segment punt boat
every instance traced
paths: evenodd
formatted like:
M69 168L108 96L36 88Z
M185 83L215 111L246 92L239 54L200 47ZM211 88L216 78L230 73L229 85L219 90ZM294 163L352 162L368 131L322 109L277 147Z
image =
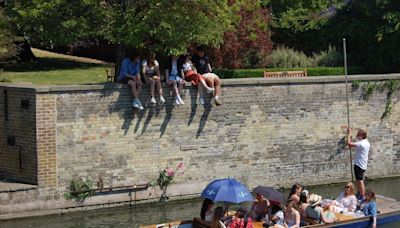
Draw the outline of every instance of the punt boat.
M394 199L378 195L377 194L376 199L379 213L377 217L377 226L390 223L396 222L400 222L400 202ZM349 215L343 214L336 214L337 219L338 217L338 222L330 224L318 224L306 226L303 227L315 228L313 227L319 228L332 227L339 228L363 228L370 227L372 223L370 217L354 217ZM208 228L207 224L202 224L198 219L194 218L193 220L188 220L169 222L160 224L156 224L144 226L140 226L143 228ZM253 222L254 228L261 228L263 227L261 222Z

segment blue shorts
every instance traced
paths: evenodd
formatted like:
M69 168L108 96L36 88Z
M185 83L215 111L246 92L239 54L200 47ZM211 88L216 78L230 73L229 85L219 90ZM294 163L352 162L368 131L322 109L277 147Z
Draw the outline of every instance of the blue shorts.
M169 81L174 81L178 82L183 79L180 77L178 76L180 75L169 75L168 78Z

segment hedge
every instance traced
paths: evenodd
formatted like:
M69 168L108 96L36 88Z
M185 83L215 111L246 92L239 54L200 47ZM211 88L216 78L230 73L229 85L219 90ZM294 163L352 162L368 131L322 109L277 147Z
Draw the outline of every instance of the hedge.
M239 69L233 70L215 69L214 72L222 78L226 79L227 78L252 78L263 77L263 71L269 71L271 72L276 71L285 71L304 70L304 68L294 68L290 69L278 68L270 68L264 69ZM307 70L308 76L318 76L339 75L344 75L344 67L318 67L316 68L306 68ZM358 67L348 67L348 74L357 74L362 73L362 69Z

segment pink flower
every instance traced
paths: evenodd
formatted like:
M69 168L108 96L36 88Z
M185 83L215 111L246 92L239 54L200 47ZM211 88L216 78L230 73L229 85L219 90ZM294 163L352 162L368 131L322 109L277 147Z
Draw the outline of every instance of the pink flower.
M177 168L178 170L184 167L184 163L182 162L180 162L177 166Z
M167 171L167 176L171 176L170 177L174 176L174 174L175 174L173 169L171 168L169 168L165 171Z

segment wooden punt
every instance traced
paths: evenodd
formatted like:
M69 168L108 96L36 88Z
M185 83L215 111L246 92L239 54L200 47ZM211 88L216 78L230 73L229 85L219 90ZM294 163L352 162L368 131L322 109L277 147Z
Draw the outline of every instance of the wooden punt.
M396 222L400 222L400 202L394 199L378 195L376 198L379 213L377 219L377 225L386 224ZM303 227L312 228L316 227L321 228L333 227L338 228L358 228L370 227L371 223L371 217L362 217L356 218L348 215L342 214L336 214L337 219L338 217L338 222L330 224L320 224L305 226ZM192 220L178 221L173 222L143 226L140 227L144 228L205 228L209 227L205 224L198 223L196 219ZM261 228L263 227L261 222L253 222L254 228Z

